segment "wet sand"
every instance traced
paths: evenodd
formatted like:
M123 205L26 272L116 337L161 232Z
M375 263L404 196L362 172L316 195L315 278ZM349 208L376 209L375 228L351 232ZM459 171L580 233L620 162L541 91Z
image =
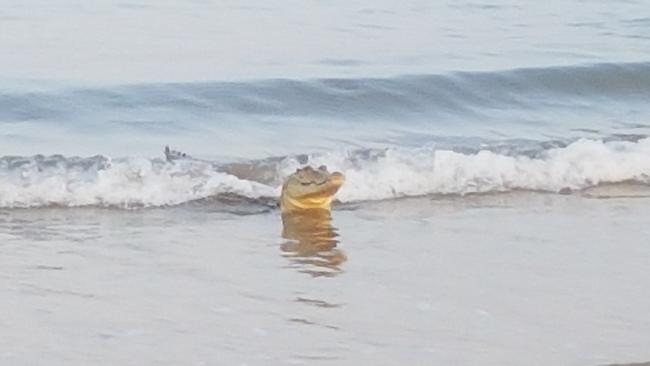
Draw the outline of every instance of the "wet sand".
M330 222L319 221L319 236L316 241L300 230L283 229L279 211L249 209L234 215L231 209L209 205L128 211L103 209L41 209L0 211L0 328L0 365L274 365L289 364L346 365L594 365L623 364L650 360L650 251L649 198L600 198L569 195L514 193L481 196L418 198L338 206Z

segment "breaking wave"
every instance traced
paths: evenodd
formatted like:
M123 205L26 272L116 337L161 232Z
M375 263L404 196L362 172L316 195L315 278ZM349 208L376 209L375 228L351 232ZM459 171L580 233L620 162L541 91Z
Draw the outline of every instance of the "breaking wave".
M650 184L650 137L634 141L577 140L565 146L545 147L529 151L482 148L475 151L457 151L432 147L333 152L224 165L189 158L172 162L137 157L113 158L98 156L86 158L60 156L0 157L0 208L100 206L127 208L169 206L224 195L233 195L253 199L278 197L282 179L304 164L325 165L346 174L347 180L337 197L342 202L381 200L408 196L502 192L521 190L556 192L568 189L579 190L608 183L631 182Z
M190 161L171 164L159 159L133 158L113 159L100 156L89 158L67 158L62 156L6 157L0 159L0 207L91 206L122 207L126 208L174 205L190 201L225 193L230 193L252 198L275 195L275 191L270 187L256 182L239 179L235 176L216 171L211 164Z

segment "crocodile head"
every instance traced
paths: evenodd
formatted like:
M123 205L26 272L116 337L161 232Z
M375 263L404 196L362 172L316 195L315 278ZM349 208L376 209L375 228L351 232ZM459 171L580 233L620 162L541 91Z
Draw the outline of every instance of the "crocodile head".
M316 169L308 166L301 169L297 169L296 172L288 177L283 185L280 203L282 213L288 213L302 210L319 209L330 210L333 197L345 181L344 175L339 172L330 173L324 165Z

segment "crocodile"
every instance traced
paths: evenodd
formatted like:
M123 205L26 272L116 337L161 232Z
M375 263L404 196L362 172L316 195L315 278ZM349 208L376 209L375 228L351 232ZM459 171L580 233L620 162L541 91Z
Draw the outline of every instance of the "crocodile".
M282 191L280 199L280 205L282 213L285 214L314 209L318 209L330 211L333 197L345 181L344 175L339 172L330 173L325 166L321 166L317 169L308 166L301 169L297 169L295 173L287 177L282 187Z
M282 214L301 212L307 210L317 209L330 212L333 198L345 181L345 176L340 172L330 173L325 165L323 165L315 169L310 166L298 169L284 180L282 187L279 203ZM266 176L272 176L277 166L276 164L232 163L218 166L213 164L214 169L243 179L252 180L267 184L273 182ZM212 164L207 161L194 158L187 154L170 148L166 146L164 150L166 160L169 164L184 160L202 162Z

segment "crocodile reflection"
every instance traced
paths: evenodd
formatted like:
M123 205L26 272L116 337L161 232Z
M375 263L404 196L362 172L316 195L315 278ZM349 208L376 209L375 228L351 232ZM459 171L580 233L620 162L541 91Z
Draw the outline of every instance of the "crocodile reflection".
M346 179L341 172L330 173L326 166L320 166L317 170L308 166L298 170L287 178L283 184L280 205L282 213L283 227L282 237L291 240L282 245L285 256L289 257L293 265L303 272L316 276L333 276L341 272L340 266L346 259L345 253L336 248L338 241L337 231L332 225L332 220L330 212L333 197Z
M304 273L317 277L327 276L328 277L335 276L342 272L341 265L348 259L343 251L337 248L338 240L337 229L333 226L330 211L322 209L311 209L282 215L283 226L282 237L290 240L281 246L284 256L291 260L291 267L295 268Z

